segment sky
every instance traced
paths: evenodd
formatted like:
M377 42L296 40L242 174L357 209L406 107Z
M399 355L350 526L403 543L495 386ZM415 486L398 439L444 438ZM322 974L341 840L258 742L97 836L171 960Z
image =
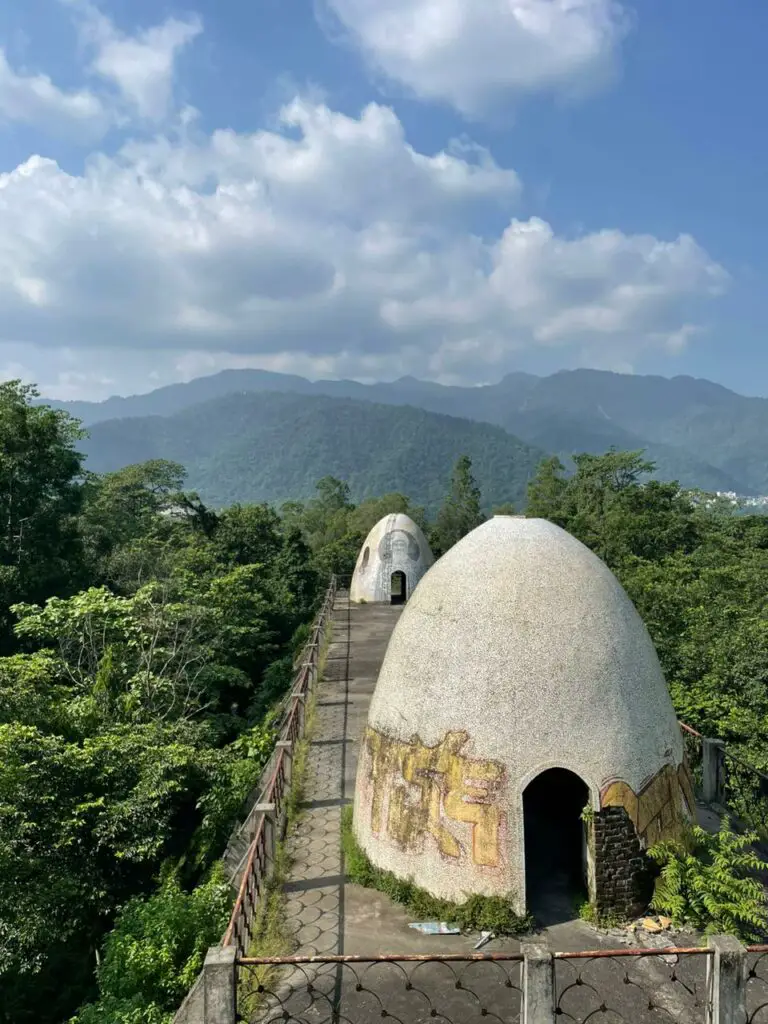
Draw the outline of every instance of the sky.
M268 0L26 0L0 5L0 377L34 382L47 397L99 399L138 392L232 367L257 367L311 377L391 380L406 374L447 383L486 384L518 370L541 374L583 366L626 372L707 377L747 395L768 395L768 122L767 4L762 0L637 0Z

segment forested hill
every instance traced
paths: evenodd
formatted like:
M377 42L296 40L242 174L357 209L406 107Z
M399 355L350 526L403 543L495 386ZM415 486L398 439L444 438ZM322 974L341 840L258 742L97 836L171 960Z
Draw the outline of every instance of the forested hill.
M317 479L329 475L348 481L352 498L358 500L393 491L407 493L413 501L433 511L444 499L445 484L459 455L468 454L486 506L524 500L526 486L546 452L525 443L496 426L428 412L409 406L396 407L363 401L280 393L239 393L196 405L172 415L111 420L91 425L88 438L81 443L90 471L104 472L152 459L168 459L183 464L188 472L188 483L208 504L219 507L235 502L302 500L313 496Z
M741 493L768 493L768 463L765 459L763 439L768 431L768 399L744 397L709 381L682 376L668 378L587 370L561 371L546 377L514 372L495 384L479 387L444 386L407 377L393 382L366 385L350 380L313 382L297 376L248 369L227 371L127 398L113 397L104 402L51 402L89 424L117 417L167 415L236 391L271 392L316 395L418 407L426 410L498 425L529 444L563 456L583 451L599 453L611 446L624 450L644 449L656 464L658 479L678 479L684 486L737 491Z

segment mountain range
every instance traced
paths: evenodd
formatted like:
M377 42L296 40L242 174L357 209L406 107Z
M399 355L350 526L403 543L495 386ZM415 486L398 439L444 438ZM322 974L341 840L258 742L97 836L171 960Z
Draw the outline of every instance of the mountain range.
M683 486L750 494L768 494L768 455L764 447L768 432L768 399L744 397L708 380L682 376L671 378L622 374L592 370L561 371L546 377L514 372L495 384L472 387L448 386L407 377L388 383L365 384L347 380L310 380L297 376L249 369L231 370L135 396L110 398L100 403L45 401L68 411L91 429L90 465L115 468L123 450L115 439L122 430L129 448L131 438L144 437L144 447L136 443L131 451L144 450L153 431L167 438L172 427L139 423L145 417L174 418L173 430L192 429L196 415L175 419L199 405L237 393L262 396L250 408L269 402L267 393L340 400L383 406L400 406L496 426L511 434L520 452L526 447L566 457L579 451L600 452L613 445L621 449L643 449L656 464L658 478L679 480ZM324 429L331 429L334 405L311 405L316 416L322 408ZM269 415L295 408L289 402L273 399ZM261 419L249 441L260 449ZM104 421L124 420L120 429L103 427ZM272 440L280 430L272 418L269 428ZM379 430L381 413L368 410ZM339 415L349 415L350 405L338 406ZM414 415L401 411L395 421ZM211 405L204 416L218 415Z
M523 503L528 482L545 452L519 441L500 427L418 409L316 395L302 395L273 392L237 392L188 407L171 415L106 420L89 425L89 437L81 443L90 470L103 472L150 459L170 459L186 466L189 485L208 503L218 508L235 502L303 500L313 496L318 479L328 474L346 480L355 501L399 490L432 512L441 504L447 490L453 465L461 454L469 454L486 507L508 502Z

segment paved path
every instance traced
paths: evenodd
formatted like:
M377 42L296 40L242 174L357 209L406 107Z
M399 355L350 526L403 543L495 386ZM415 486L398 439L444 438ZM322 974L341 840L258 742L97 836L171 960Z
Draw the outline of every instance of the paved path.
M383 605L349 605L346 592L340 592L334 610L333 635L318 696L308 763L307 787L302 816L287 845L292 864L290 881L285 885L288 918L295 935L298 954L341 954L347 951L345 930L347 897L350 887L343 881L340 842L341 808L353 799L358 744L366 723L368 707L388 642L402 608Z
M380 893L345 882L340 842L341 808L353 798L358 749L367 717L369 703L389 638L402 609L383 605L350 605L344 591L336 599L332 639L324 679L319 688L309 759L304 812L288 843L293 867L285 887L288 919L295 938L297 955L355 955L467 953L473 951L475 936L424 936L408 928L409 914ZM405 992L421 991L420 1000L434 984L436 1000L442 1000L444 1020L463 1021L475 1019L454 981L467 965L420 964L419 986L403 989L403 966L385 965L298 969L286 977L280 1002L272 1005L272 1013L283 1012L290 1002L291 1019L304 1021L351 1020L361 1024L380 1018L382 1006L408 1020L422 1020L423 1006L401 1007ZM585 982L563 996L563 1008L579 1020L595 1007L569 1005L574 993L614 1005L619 1019L636 1022L659 1019L695 1022L703 1019L701 1008L680 983L692 970L688 983L703 984L703 957L676 967L654 958L631 963L632 985L623 981L627 961L605 960L593 964L560 962L558 989L574 983L583 968ZM578 919L548 928L542 936L554 950L566 951L627 946L631 937L597 932ZM473 977L462 977L467 992L473 979L487 1009L497 988L506 1001L518 991L520 965L469 964ZM518 953L519 941L505 937L485 946L483 952ZM663 1010L648 1013L647 1002L649 992ZM338 1016L339 999L346 1004L347 1015ZM445 972L453 972L447 988ZM262 1020L281 1019L268 1013ZM455 992L445 1005L447 991ZM307 981L314 985L307 997Z

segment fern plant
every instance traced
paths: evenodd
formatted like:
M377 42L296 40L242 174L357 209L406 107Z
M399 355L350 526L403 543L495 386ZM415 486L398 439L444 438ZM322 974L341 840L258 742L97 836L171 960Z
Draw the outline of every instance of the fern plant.
M752 847L758 837L753 833L740 834L733 831L727 816L722 822L718 833L712 834L697 826L691 826L681 840L664 840L648 850L648 855L661 869L651 905L655 911L668 915L677 926L687 925L704 930L707 934L720 933L730 934L747 941L759 941L768 930L768 906L765 888L757 876L768 871L768 863L762 861Z

